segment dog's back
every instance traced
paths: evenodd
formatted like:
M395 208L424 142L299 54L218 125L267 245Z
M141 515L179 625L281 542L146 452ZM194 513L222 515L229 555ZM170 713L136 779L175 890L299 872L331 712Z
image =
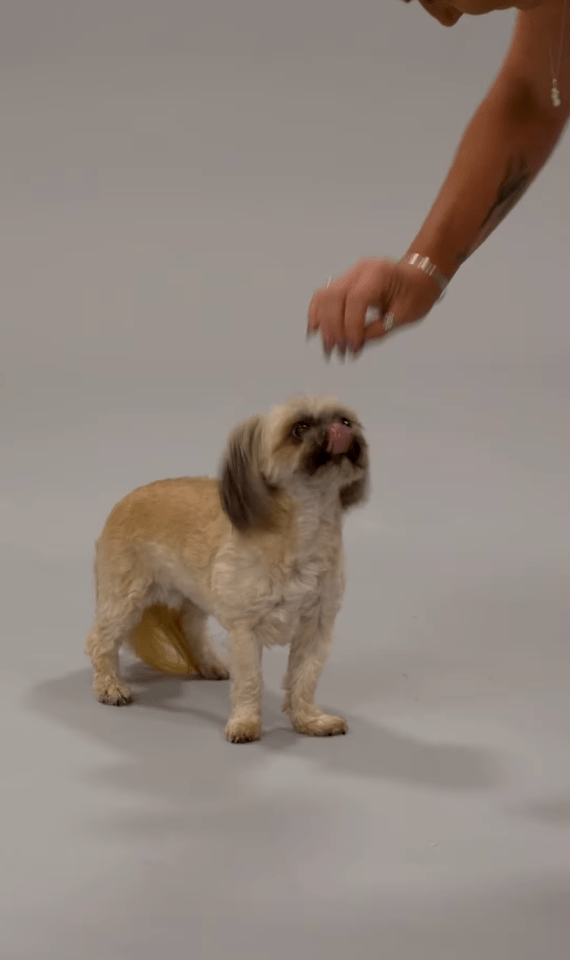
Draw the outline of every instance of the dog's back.
M180 552L189 553L195 561L206 554L211 562L211 551L215 550L229 523L221 510L218 480L206 477L184 477L156 481L135 489L116 504L108 517L98 542L98 554L104 554L110 548L113 552L117 549L136 550L143 544L151 544L158 548L165 546Z

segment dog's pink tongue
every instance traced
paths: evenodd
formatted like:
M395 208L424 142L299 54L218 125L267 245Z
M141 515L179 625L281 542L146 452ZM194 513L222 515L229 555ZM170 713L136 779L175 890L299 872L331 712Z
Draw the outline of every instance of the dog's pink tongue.
M352 432L349 427L337 421L335 421L328 426L328 438L327 451L336 454L346 453L350 446L352 439Z

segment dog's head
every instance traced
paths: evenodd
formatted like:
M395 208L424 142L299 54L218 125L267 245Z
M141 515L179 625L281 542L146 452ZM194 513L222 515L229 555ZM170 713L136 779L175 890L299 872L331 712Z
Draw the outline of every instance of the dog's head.
M267 415L252 417L233 431L230 437L222 466L220 487L222 506L235 527L242 530L271 525L278 493L326 498L332 503L335 498L344 510L365 501L368 485L368 448L361 425L354 412L332 397L296 397L270 411Z

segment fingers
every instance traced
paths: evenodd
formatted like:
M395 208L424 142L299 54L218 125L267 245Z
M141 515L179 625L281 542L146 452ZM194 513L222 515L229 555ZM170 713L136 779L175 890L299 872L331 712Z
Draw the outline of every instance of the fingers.
M361 261L346 273L315 293L310 305L308 319L308 335L320 332L325 353L328 357L336 347L343 357L348 349L355 356L371 341L380 340L393 331L417 322L427 315L437 300L433 281L422 272L383 258L376 258Z
M359 353L363 346L365 337L364 335L367 312L370 306L370 293L366 287L362 288L357 288L353 293L349 293L346 300L344 319L344 326L346 342L350 351L354 354Z
M386 309L392 295L393 263L380 259L360 260L348 271L316 292L310 304L308 316L308 336L320 331L325 354L330 356L335 347L343 357L347 350L356 355L360 352L368 338L365 334L367 312L371 305L376 304Z
M307 337L310 337L315 334L318 328L316 299L318 295L318 291L313 297L310 303L307 318Z
M324 351L329 357L335 346L343 356L346 351L346 343L344 329L345 300L346 298L344 286L341 281L335 281L315 293L311 302L308 315L308 335L310 336L320 330Z
M381 315L379 309L370 306L368 297L364 295L350 295L345 298L339 297L320 297L328 293L324 288L315 294L309 310L307 336L312 336L320 330L325 354L329 357L336 346L343 357L347 349L356 356L371 341L380 339L408 324L403 321L390 312ZM377 319L368 320L370 316Z
M364 332L367 311L370 306L370 297L365 288L347 292L342 281L337 282L316 292L311 302L309 310L307 335L311 336L320 330L324 351L328 356L336 348L343 357L347 350L355 354L362 349L365 339Z

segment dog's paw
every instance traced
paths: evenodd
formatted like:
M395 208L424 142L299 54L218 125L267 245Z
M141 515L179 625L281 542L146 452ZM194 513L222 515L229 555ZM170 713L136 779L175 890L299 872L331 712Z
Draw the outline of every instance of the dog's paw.
M132 701L132 694L130 689L127 685L115 680L108 679L103 681L94 683L94 691L96 698L100 703L117 706L126 705Z
M257 718L237 717L229 720L225 730L226 739L230 742L235 743L245 743L255 741L261 739L262 725L261 719Z
M322 713L312 717L291 718L292 725L298 732L310 736L324 737L342 735L346 734L348 730L348 725L346 720L342 717Z
M226 665L222 660L219 660L200 665L199 670L200 676L205 679L219 681L228 680L230 676L228 667Z

